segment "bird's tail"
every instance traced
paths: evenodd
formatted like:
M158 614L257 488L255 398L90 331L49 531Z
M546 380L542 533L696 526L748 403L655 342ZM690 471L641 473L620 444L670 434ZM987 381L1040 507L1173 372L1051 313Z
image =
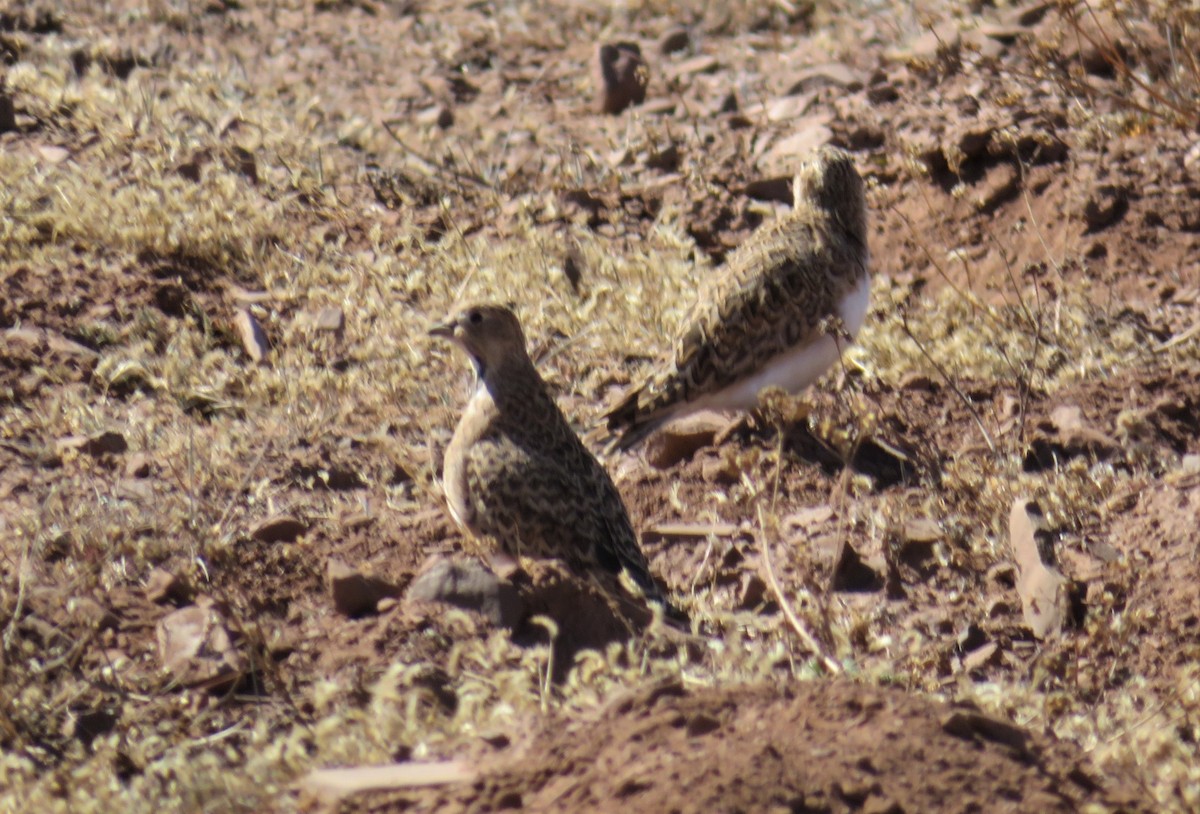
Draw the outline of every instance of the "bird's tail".
M690 617L670 600L664 588L647 572L626 567L622 569L622 575L628 579L647 602L662 609L664 621L673 626L685 630L690 629Z

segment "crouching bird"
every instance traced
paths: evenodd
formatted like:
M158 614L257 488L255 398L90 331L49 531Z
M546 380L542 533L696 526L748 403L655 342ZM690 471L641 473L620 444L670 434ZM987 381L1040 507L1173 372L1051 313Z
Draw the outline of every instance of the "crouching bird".
M837 361L846 345L858 334L869 308L870 278L865 187L850 153L827 145L808 158L793 180L793 210L752 234L712 279L706 281L669 354L606 414L611 449L630 449L667 423L699 410L744 411L755 409L761 389L774 386L795 394L808 387Z

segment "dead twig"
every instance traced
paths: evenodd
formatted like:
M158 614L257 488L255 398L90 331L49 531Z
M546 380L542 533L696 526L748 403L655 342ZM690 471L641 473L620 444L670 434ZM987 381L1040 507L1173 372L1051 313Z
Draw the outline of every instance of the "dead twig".
M826 654L821 646L798 617L787 600L776 577L769 552L770 546L767 540L766 525L761 505L758 510L759 530L758 538L764 565L770 586L788 623L807 649L818 658L829 673L839 676L843 671L841 665L832 657Z

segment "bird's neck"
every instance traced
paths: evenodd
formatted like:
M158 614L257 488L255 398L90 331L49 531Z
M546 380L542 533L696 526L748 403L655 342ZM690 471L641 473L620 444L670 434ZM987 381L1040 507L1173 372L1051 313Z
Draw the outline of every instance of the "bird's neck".
M544 383L530 360L526 358L510 359L498 363L488 364L476 359L477 387L486 389L499 409L503 411L510 406L522 406L531 400L543 397L546 391Z

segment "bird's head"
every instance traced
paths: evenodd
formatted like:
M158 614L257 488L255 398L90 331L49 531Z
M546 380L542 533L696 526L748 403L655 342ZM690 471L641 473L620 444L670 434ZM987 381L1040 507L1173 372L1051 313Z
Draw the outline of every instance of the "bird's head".
M865 243L867 230L866 217L867 208L864 182L856 168L853 156L843 149L828 145L820 148L803 165L793 180L794 205L798 207L807 202L829 213L854 237Z
M444 321L429 330L430 335L447 339L462 347L472 359L481 377L489 370L517 362L528 363L525 339L519 320L510 308L499 304L476 303L458 308Z

